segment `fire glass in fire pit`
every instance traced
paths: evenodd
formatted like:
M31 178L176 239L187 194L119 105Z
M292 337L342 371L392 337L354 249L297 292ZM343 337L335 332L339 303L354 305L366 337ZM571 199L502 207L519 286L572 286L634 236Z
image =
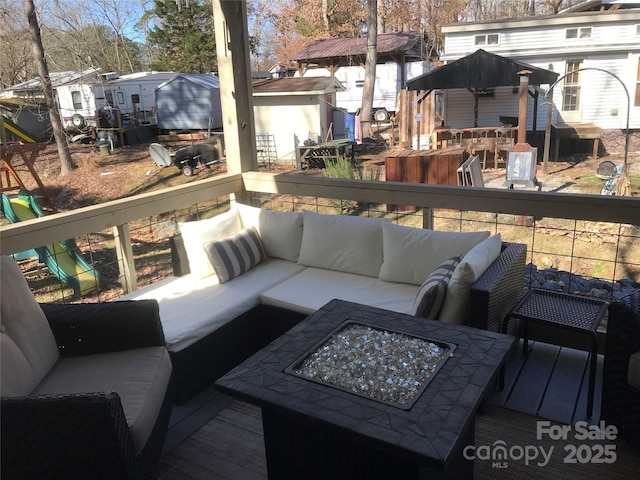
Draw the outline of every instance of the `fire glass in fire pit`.
M456 345L391 331L360 323L346 322L285 370L286 372L404 409L410 409L423 391L449 357L453 355Z

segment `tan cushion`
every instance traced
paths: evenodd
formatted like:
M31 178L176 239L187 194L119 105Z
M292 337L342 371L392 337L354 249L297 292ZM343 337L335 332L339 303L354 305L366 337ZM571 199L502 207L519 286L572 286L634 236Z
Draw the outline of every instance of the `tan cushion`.
M149 347L138 349L92 355L61 358L32 394L38 395L51 394L68 394L88 392L102 392L113 391L119 394L137 454L141 451L148 439L160 410L171 374L171 364L167 350L163 347Z
M630 357L628 365L628 384L636 388L640 389L640 350Z
M0 260L0 290L2 297L0 304L1 343L2 349L2 373L1 384L3 396L17 396L29 394L60 358L56 342L45 315L35 299L19 266L11 257L2 256Z

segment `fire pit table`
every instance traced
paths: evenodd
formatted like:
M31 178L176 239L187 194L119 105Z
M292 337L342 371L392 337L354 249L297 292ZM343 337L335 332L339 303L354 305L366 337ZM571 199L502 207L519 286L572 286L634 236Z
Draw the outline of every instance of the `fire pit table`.
M464 458L464 446L473 445L475 413L482 401L496 387L499 369L507 353L516 344L513 337L463 326L451 325L339 300L333 300L216 382L217 390L261 407L269 479L367 479L472 478L473 462Z

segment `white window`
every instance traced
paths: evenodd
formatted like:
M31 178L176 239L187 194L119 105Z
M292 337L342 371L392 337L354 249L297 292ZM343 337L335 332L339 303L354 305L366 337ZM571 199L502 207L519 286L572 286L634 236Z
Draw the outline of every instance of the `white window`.
M635 99L634 106L639 107L640 107L640 57L638 60L638 64L636 82L635 95Z
M358 88L363 88L364 84L364 80L356 80L355 83L355 87Z
M587 39L592 37L592 27L580 27L578 28L568 28L566 31L566 39Z
M475 35L474 40L476 46L491 45L499 45L499 36L496 32L496 34L487 34Z
M118 104L124 104L125 102L124 93L118 90L117 95Z
M72 91L71 94L72 98L73 108L77 110L82 108L82 100L80 91Z
M578 71L581 67L581 61L568 61L566 64L565 74L566 74L563 91L563 96L562 111L575 111L579 110L580 100L580 72Z

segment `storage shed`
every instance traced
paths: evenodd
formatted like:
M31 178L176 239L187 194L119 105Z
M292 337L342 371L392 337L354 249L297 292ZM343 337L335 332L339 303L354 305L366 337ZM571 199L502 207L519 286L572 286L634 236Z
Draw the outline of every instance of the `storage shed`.
M158 86L155 91L158 128L162 130L218 130L222 128L222 116L220 100L219 79L213 74L178 74L173 78Z
M319 140L326 138L328 132L333 129L333 108L336 92L345 89L335 77L297 77L257 80L253 80L253 97L255 126L258 137L269 138L278 160L295 161L295 151L297 146L309 138L314 137ZM258 146L259 153L266 148Z

